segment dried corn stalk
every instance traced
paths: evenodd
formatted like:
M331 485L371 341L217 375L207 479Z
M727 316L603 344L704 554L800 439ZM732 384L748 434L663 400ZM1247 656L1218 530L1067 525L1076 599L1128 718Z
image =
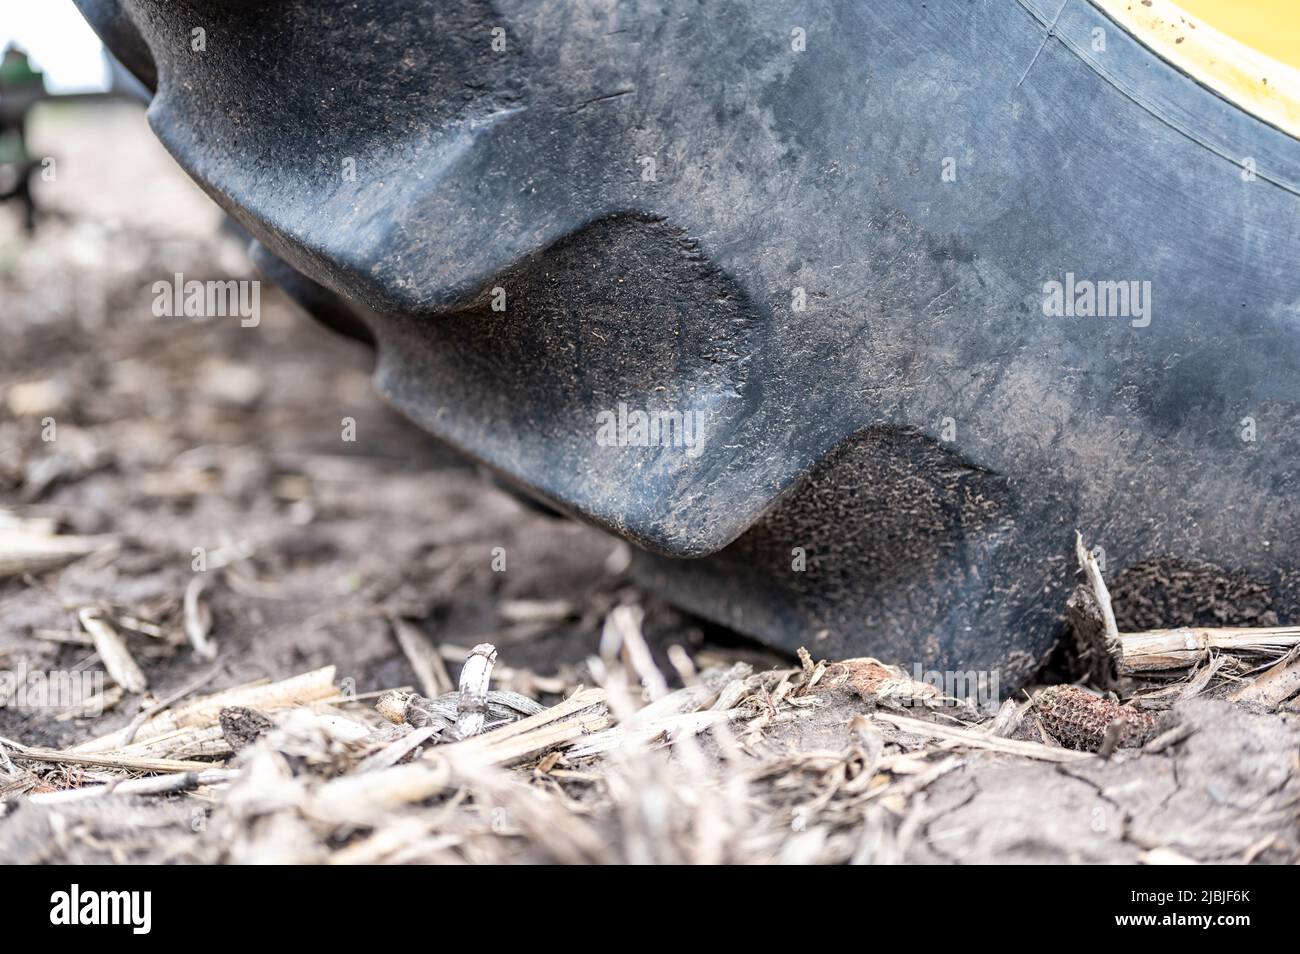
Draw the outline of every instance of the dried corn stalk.
M1129 674L1176 669L1185 669L1205 660L1215 651L1238 655L1281 655L1300 644L1300 626L1282 627L1187 627L1119 634L1117 660L1121 673Z
M243 706L263 712L303 705L329 698L337 692L334 686L335 666L326 667L271 684L253 684L221 691L159 714L142 725L137 731L134 741L141 742L167 734L186 727L204 727L218 724L221 709L234 706ZM67 751L75 753L105 752L117 749L125 743L128 729L121 729L73 747Z
M1232 694L1229 698L1235 702L1245 702L1260 705L1270 709L1275 709L1288 699L1300 692L1300 659L1296 659L1298 651L1294 651L1249 683Z
M109 536L80 536L55 534L52 527L37 521L6 521L0 528L0 578L28 573L41 573L116 545L115 539Z
M599 689L584 689L577 692L559 704L536 714L467 740L436 748L431 755L458 760L467 764L508 764L599 731L608 725L608 715L605 709L606 693Z

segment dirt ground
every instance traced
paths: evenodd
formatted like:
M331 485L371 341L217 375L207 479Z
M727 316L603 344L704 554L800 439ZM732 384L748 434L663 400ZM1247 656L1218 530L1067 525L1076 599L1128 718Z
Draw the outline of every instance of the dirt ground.
M881 717L895 711L941 729L988 722L990 714L901 708L857 686L856 667L796 663L680 613L628 582L626 547L599 532L524 506L378 401L369 385L370 352L315 325L266 284L257 328L230 319L155 318L151 285L173 277L254 279L239 242L149 135L140 110L125 106L45 109L34 124L33 149L58 157L58 180L40 185L43 215L34 239L20 235L16 210L0 208L0 539L39 536L57 555L0 575L0 670L99 674L109 667L83 616L110 622L141 670L144 692L106 682L93 707L0 705L0 811L0 861L318 861L1253 862L1294 863L1300 856L1300 716L1230 704L1213 678L1149 700L1173 735L1107 759L1060 749L1025 706L1001 738L1030 749L987 747ZM456 681L469 647L491 642L499 654L493 685L554 707L580 686L602 686L614 722L626 728L646 699L690 698L647 752L582 756L552 747L494 774L458 766L456 779L393 802L397 780L338 815L322 808L367 758L412 735L414 720L393 728L374 714L378 692L423 685L411 631ZM113 783L115 773L92 763L21 757L24 750L58 751L130 725L145 705L173 703L262 680L273 682L330 666L339 699L316 700L309 730L277 716L266 740L234 754L229 708L207 740L232 755L233 775L179 793L47 797ZM369 735L339 735L322 705ZM667 679L661 687L637 649L643 642ZM708 719L681 720L724 711L734 739Z

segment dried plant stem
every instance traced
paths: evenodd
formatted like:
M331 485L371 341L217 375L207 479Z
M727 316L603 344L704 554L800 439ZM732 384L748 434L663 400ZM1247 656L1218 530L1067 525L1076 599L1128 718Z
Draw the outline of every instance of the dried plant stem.
M59 764L75 764L128 771L152 773L170 773L208 770L215 767L212 763L186 760L125 756L110 754L84 754L34 747L25 747L6 739L5 743L13 754L20 759Z
M1109 593L1096 559L1086 548L1081 534L1076 531L1076 554L1102 616L1107 646L1122 676L1166 670L1186 669L1208 659L1214 650L1236 655L1281 655L1300 645L1300 626L1268 627L1183 627L1127 633L1119 632Z
M238 687L197 699L185 705L160 714L140 727L135 737L137 741L146 741L186 727L203 727L217 724L221 708L241 706L265 712L318 702L335 695L334 679L335 666L326 667L271 684L261 683ZM70 748L71 753L88 753L114 751L126 743L127 730L122 729Z
M116 545L114 538L107 536L84 536L58 535L24 527L2 526L0 530L0 578L28 573L42 573L80 558Z
M1250 683L1233 693L1229 698L1235 702L1246 702L1261 705L1271 709L1278 707L1287 699L1300 692L1300 653L1300 649L1290 651L1285 657Z
M199 727L186 727L146 741L133 743L114 750L113 755L132 757L161 758L195 758L224 757L232 753L232 749L225 739L221 725Z
M421 761L368 773L349 775L327 782L314 792L304 809L306 813L320 820L341 824L369 819L385 811L424 800L442 792L450 785L452 778L451 769L445 761Z
M193 692L205 685L219 673L219 667L214 667L207 674L138 713L126 727L122 741L123 746L129 745L134 742L137 734L143 725Z
M78 613L79 620L90 636L109 676L127 692L138 694L147 691L148 685L144 673L131 655L123 639L100 615L99 611L93 607L84 607Z
M196 574L187 586L183 597L183 609L185 632L196 654L207 660L215 660L217 653L217 645L208 638L211 627L211 616L206 606L199 601L205 584L205 577L201 574Z
M733 709L724 711L707 711L683 713L647 720L635 718L624 724L595 733L570 748L570 756L583 757L599 754L628 745L640 745L649 743L662 736L667 741L675 741L698 734L706 730L733 720L752 715L749 711Z
M467 739L482 732L487 716L487 697L492 668L497 658L497 651L492 644L484 643L475 646L467 658L461 671L457 707L457 718L452 731L457 739Z
M994 751L1052 762L1070 762L1094 758L1091 754L1072 750L1052 748L1038 743L991 737L979 730L953 727L878 711L873 716L903 731L936 739L958 742L966 747Z
M1300 627L1252 627L1232 628L1186 627L1119 634L1117 662L1122 673L1128 674L1186 668L1203 661L1214 651L1238 655L1280 655L1300 644Z
M608 725L608 718L603 708L606 698L604 691L599 689L581 690L549 709L465 741L437 747L430 755L482 764L506 764L597 731Z
M387 745L363 759L356 767L355 772L362 773L390 767L396 764L421 745L429 741L441 732L440 727L434 726L413 729L406 735Z
M393 616L390 621L395 638L411 666L424 694L434 699L455 689L441 656L425 637L414 625L399 617Z
M1086 547L1080 532L1076 530L1076 555L1094 596L1103 620L1105 637L1108 647L1114 648L1119 632L1109 592L1096 558Z
M602 712L580 713L567 719L535 729L525 734L495 741L480 748L458 750L459 746L469 743L455 743L440 750L443 755L454 758L467 758L475 764L508 765L539 754L553 748L563 746L602 730L609 725L608 715ZM487 739L486 734L470 741Z
M602 690L581 690L568 699L533 716L461 742L433 747L416 762L347 775L324 784L313 793L303 811L316 819L335 824L362 823L386 812L441 794L464 776L477 776L488 768L512 762L563 744L608 724L603 710L604 694Z
M240 772L224 769L209 769L205 771L181 772L70 789L33 795L28 800L35 804L56 804L109 795L150 795L169 794L186 791L197 787L229 783L239 777Z

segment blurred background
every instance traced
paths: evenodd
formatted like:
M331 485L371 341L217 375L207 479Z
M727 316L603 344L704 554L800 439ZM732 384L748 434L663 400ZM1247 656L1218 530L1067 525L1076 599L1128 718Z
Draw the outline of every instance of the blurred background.
M0 49L15 45L28 54L36 68L44 74L46 87L52 93L104 92L110 88L112 68L98 39L70 0L0 0Z
M147 92L110 56L70 0L0 0L0 197L0 270L12 275L19 268L22 256L45 240L39 233L52 228L57 234L76 220L94 221L107 230L132 225L193 236L211 236L221 227L222 214L183 174L149 132L145 115Z

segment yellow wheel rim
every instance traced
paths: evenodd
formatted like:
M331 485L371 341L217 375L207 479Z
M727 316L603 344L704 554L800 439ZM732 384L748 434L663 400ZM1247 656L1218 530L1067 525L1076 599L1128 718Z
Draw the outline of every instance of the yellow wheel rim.
M1290 0L1092 0L1095 4L1152 50L1201 83L1260 118L1300 139L1300 3Z

